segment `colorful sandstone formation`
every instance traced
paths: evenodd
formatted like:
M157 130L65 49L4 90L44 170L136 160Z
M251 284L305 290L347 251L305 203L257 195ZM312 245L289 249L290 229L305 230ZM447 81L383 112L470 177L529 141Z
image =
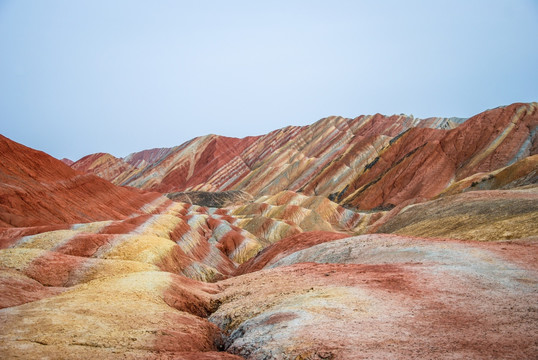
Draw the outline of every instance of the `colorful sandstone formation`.
M213 135L197 138L177 147L146 150L121 159L105 153L89 155L71 165L0 136L0 353L2 358L199 359L298 359L535 358L538 351L538 104L509 105L463 119L363 116L353 119L330 117L306 127L289 127L261 136L236 139Z
M132 154L125 159L117 159L108 154L94 154L77 161L73 168L92 172L118 185L126 185L163 192L244 190L255 198L287 190L328 197L340 204L360 210L388 209L404 201L430 199L439 194L454 182L480 172L490 172L506 166L537 152L535 141L538 120L537 103L525 104L519 103L483 112L465 121L461 119L432 118L423 120L405 116L362 116L352 119L333 117L323 119L310 126L284 128L262 136L239 139L211 135L194 139L180 146L170 149L155 149L153 158L144 152ZM149 161L138 162L136 167L130 163L140 154L145 154Z

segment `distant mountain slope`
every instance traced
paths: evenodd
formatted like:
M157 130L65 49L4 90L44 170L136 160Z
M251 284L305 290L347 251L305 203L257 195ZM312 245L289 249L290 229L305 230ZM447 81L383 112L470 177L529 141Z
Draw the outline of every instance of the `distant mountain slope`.
M265 135L240 139L212 135L196 138L177 147L148 150L132 154L124 159L117 159L108 154L96 154L84 158L71 165L77 169L94 173L119 185L125 185L162 192L243 190L255 198L288 190L311 195L328 197L345 206L362 210L387 209L405 201L430 199L443 191L454 182L479 172L488 172L510 165L519 159L538 153L537 130L538 124L537 103L515 104L486 111L467 120L454 118L417 119L411 116L384 116L379 114L351 119L336 117L325 118L309 126L298 127L292 126L277 130Z
M111 181L119 182L121 178L123 178L137 171L137 168L120 158L117 158L110 154L106 153L97 153L95 154L88 155L80 159L71 165L71 167L79 171L87 173L92 173L106 180Z
M74 163L74 161L70 159L66 158L62 158L61 161L65 164L69 166L73 165Z

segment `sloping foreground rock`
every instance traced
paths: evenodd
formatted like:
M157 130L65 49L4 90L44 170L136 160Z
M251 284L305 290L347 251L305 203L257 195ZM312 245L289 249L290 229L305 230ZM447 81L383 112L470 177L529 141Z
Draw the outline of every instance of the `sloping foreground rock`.
M212 296L220 290L218 285L204 283L187 278L213 279L216 273L232 273L236 265L225 254L211 244L204 235L205 223L194 222L189 225L189 204L180 204L161 197L143 209L149 213L122 220L113 220L73 225L68 228L27 235L25 229L5 229L0 254L0 352L1 357L31 359L42 358L69 359L90 358L153 359L234 359L238 357L220 352L223 342L222 331L206 318L216 307Z
M326 242L292 253L262 270L218 283L224 290L216 295L222 305L209 319L227 333L226 350L248 359L442 359L482 359L505 358L532 359L538 352L538 242L519 241L515 242L483 243L413 238L390 235L366 235Z
M67 289L60 294L26 304L0 310L0 348L3 357L32 359L43 358L68 359L77 358L108 358L137 359L160 358L189 359L235 359L235 356L215 353L222 340L219 329L205 319L211 309L211 295L218 291L216 286L196 282L180 276L158 271L141 271L126 274L100 278Z
M169 249L180 246L169 240L153 238L167 229L160 217L171 218L169 214L151 216L136 228L140 234L121 237L123 241L115 241L113 232L127 229L129 222L120 221L87 225L83 234L68 234L64 230L23 238L7 249L0 250L0 338L0 352L9 358L49 358L67 359L95 357L109 359L327 359L504 358L533 359L538 349L538 240L483 242L419 238L380 234L346 237L341 234L321 232L303 233L277 242L242 266L236 277L210 284L189 279L180 273L191 266L190 275L201 268L192 266L192 255L172 256Z

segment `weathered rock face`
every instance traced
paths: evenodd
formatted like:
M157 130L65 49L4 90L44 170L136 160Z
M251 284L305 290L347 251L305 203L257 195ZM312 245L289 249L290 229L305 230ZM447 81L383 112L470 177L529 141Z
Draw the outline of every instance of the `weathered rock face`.
M354 170L358 167L366 165L369 158L373 159L377 150L399 133L414 126L441 128L450 128L455 126L454 122L448 119L429 119L423 120L402 116L385 117L379 114L374 116L363 116L353 119L334 117L323 119L310 126L302 127L289 127L275 131L263 136L238 139L211 135L194 139L180 146L170 149L162 149L147 161L132 162L146 152L131 154L124 161L135 165L141 171L134 173L128 172L128 176L106 173L96 165L86 166L87 159L83 158L74 164L74 168L92 171L115 183L166 192L192 190L214 191L235 190L244 190L256 196L271 194L287 189L296 191L301 189L324 168L330 165L342 155L348 154L349 160L338 161L339 165L353 166ZM334 185L326 185L326 190L321 190L326 180L319 179L313 180L318 185L312 194L327 195L334 190ZM104 163L109 154L95 154L89 158L94 162ZM338 172L345 171L347 177L352 175L352 171L337 166ZM360 149L359 159L353 159ZM155 173L164 174L156 177Z
M288 127L257 138L233 139L213 135L192 140L178 147L148 150L119 159L107 154L94 154L80 160L72 166L122 184L168 193L168 197L138 189L116 186L101 178L77 171L47 155L0 137L0 353L5 358L196 359L333 359L500 358L535 359L538 349L538 212L536 104L517 104L485 112L464 122L459 119L415 119L411 117L378 115L353 119L328 118L306 127Z
M87 155L71 165L71 167L79 171L87 173L92 173L102 178L109 180L117 180L117 179L128 175L136 171L135 167L121 159L115 157L110 154L104 153L97 153L95 154Z
M230 138L213 135L210 135L194 139L182 145L169 149L157 149L129 155L124 161L133 166L135 170L123 173L105 178L119 185L127 185L165 193L192 190L211 191L226 190L230 187L224 183L231 181L228 175L232 176L232 165L242 161L238 156L250 145L255 141L256 137L249 137L242 139ZM214 184L203 188L200 184ZM160 176L154 176L157 172Z
M538 155L533 155L522 159L509 166L489 172L479 172L452 184L441 193L438 197L456 194L461 192L481 190L512 189L517 187L530 186L538 183Z
M128 155L123 160L133 166L137 168L143 168L149 164L153 164L165 157L172 152L173 148L156 148L142 151Z
M363 359L469 358L532 358L538 349L535 340L538 333L536 311L538 307L536 289L538 250L536 242L492 243L466 243L449 240L444 241L384 235L366 235L326 242L289 254L264 270L233 278L220 283L224 290L217 295L223 304L209 318L227 334L225 345L228 351L248 359Z

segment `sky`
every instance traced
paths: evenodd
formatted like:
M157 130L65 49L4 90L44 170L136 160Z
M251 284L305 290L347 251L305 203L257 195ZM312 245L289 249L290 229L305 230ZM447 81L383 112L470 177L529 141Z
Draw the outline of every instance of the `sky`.
M326 0L221 1L51 0L0 0L0 133L27 146L44 151L55 157L76 160L90 153L107 152L119 157L145 149L178 145L194 137L212 133L236 137L261 134L290 125L307 125L327 116L338 115L352 118L364 114L412 114L416 117L446 116L469 117L487 109L516 102L538 101L538 0L486 0L360 1Z

